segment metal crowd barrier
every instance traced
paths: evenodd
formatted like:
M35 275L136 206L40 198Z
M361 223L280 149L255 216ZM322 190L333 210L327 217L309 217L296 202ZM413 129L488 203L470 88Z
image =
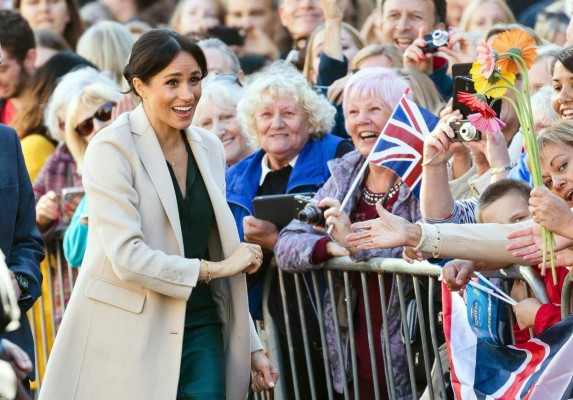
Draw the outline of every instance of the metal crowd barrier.
M382 331L383 345L386 349L390 348L390 339L388 329L388 317L384 282L395 274L400 306L400 312L410 380L410 393L412 398L437 399L448 399L442 363L438 362L432 367L434 360L431 356L430 348L435 356L440 354L438 335L442 327L441 315L434 310L434 297L441 289L437 280L441 272L440 267L426 262L410 264L400 259L371 259L366 262L354 263L347 256L330 260L323 270L309 272L313 284L323 357L323 366L326 371L326 382L317 382L314 375L317 366L310 363L309 351L311 342L305 324L305 310L301 305L301 296L307 288L302 281L302 273L294 274L299 315L289 315L287 307L282 308L285 314L288 346L288 355L281 354L277 336L277 329L268 310L269 283L277 273L283 299L287 296L283 284L285 272L278 270L275 265L267 275L266 289L263 299L264 323L259 325L261 337L273 361L282 372L288 364L292 370L292 382L285 382L283 375L275 391L275 399L312 399L360 399L353 319L354 311L350 302L346 302L346 318L348 322L350 370L351 378L343 380L343 394L338 394L334 391L331 372L331 363L327 351L324 321L324 299L318 293L318 275L324 272L331 304L336 305L336 300L333 296L333 273L342 274L346 298L351 298L350 285L351 274L359 274L359 279L364 295L371 365L374 377L379 367L384 369L391 400L397 398L396 387L392 370L392 360L389 350L384 353L384 365L376 365L374 339L379 333L373 332L366 280L368 274L378 274L383 326ZM411 278L418 311L423 309L420 285L420 278L428 277L428 322L424 313L418 312L416 316L421 334L425 376L428 386L422 396L423 388L417 387L413 372L420 360L420 354L414 354L410 341L409 331L407 327L406 308L407 304L404 292L404 280ZM507 279L522 279L527 283L527 287L544 303L548 302L543 283L530 268L514 266L505 270L483 273L488 277ZM306 376L297 373L293 353L296 346L304 348L306 356ZM333 311L339 365L344 365L340 328L337 313ZM293 334L290 321L294 318L299 318L303 338L302 343L293 341ZM388 398L375 381L374 394L376 400ZM309 393L301 393L299 387L301 379L307 380L310 387ZM286 393L285 385L292 385L294 392L289 398Z
M384 353L384 365L376 365L374 338L381 333L373 331L367 284L367 274L377 274L382 314L382 344L388 349L390 345L385 287L385 280L396 276L403 336L411 385L410 391L413 398L418 398L424 388L417 388L413 371L420 359L421 354L413 354L406 319L407 302L404 292L404 282L411 277L417 310L424 309L420 286L420 278L428 278L429 318L418 312L416 316L421 333L425 376L428 384L424 399L446 399L446 384L441 362L436 363L432 374L431 348L434 355L440 354L438 335L441 329L441 315L434 308L433 298L441 289L437 280L441 272L440 267L426 262L410 264L401 259L371 259L366 262L354 263L347 256L330 260L323 270L309 272L314 293L316 317L318 322L322 355L322 367L326 371L325 382L318 382L315 377L316 365L312 365L308 356L312 343L307 330L305 310L301 305L303 296L308 290L301 273L293 274L296 288L295 293L286 293L284 285L284 273L273 263L265 279L263 298L264 321L257 321L257 328L271 360L281 372L289 364L292 369L292 381L287 383L295 389L292 398L287 398L285 374L280 378L275 391L275 400L353 399L359 400L358 371L354 333L353 312L351 302L346 302L346 319L348 323L348 343L342 343L337 311L332 313L339 364L344 366L342 347L348 345L350 362L350 379L343 379L343 394L335 393L327 345L324 313L325 299L335 306L338 300L333 297L334 274L342 275L346 300L351 298L350 283L353 274L357 274L363 289L371 364L374 377L379 367L384 369L391 399L397 398L390 353ZM41 267L44 278L41 296L29 313L36 344L36 381L32 388L39 391L60 318L56 314L64 311L78 271L68 266L63 257L62 241L47 250L47 256ZM283 306L286 322L288 354L282 353L277 327L269 313L268 300L271 290L271 281L277 277L279 281L280 293L283 299L294 295L298 306L298 315L289 315L288 308ZM486 276L507 279L522 279L542 303L548 302L543 283L530 268L514 266L505 270L485 273ZM293 357L295 347L304 349L306 356L306 376L298 375ZM573 283L569 277L563 288L563 312L571 313ZM330 298L323 298L319 292L319 274L323 274ZM375 382L374 392L376 400L387 398ZM300 320L301 332L293 332L292 325L294 319ZM308 392L301 393L299 389L302 383L309 386ZM293 338L297 334L302 337L302 342L295 342ZM266 398L260 394L259 399Z

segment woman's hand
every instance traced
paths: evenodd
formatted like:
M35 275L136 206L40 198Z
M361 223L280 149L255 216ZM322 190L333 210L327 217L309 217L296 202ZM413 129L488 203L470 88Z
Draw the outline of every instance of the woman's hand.
M514 240L510 244L506 246L506 250L512 251L512 256L516 257L520 257L529 262L534 263L539 263L542 261L543 249L541 226L537 224L533 224L512 232L507 235L507 239ZM558 235L554 235L555 243L554 249L557 251L563 250L573 246L573 240ZM547 255L549 255L549 249L547 249Z
M547 229L557 234L568 237L573 236L571 230L571 224L573 224L573 213L565 201L561 198L552 193L545 187L536 187L531 192L529 201L530 207L530 211L533 216L533 220Z
M450 291L457 291L464 288L466 286L475 270L473 261L456 259L446 263L442 269L442 277L447 286Z
M330 102L337 105L341 105L343 101L343 94L346 84L352 75L347 75L335 81L331 84L327 91L327 97Z
M49 191L41 197L36 205L36 220L40 231L44 231L48 229L49 226L60 218L60 212L58 202L58 198L57 194L53 191Z
M267 249L273 250L278 238L279 231L277 227L272 223L266 220L259 219L252 216L248 216L243 219L243 224L244 238L246 242L257 244Z
M352 224L351 228L353 232L346 237L347 241L350 246L356 246L358 250L392 248L402 246L408 246L413 247L417 246L421 238L421 228L417 225L410 222L385 210L381 204L377 203L376 208L380 217L376 219L356 223Z
M234 276L241 272L251 274L255 273L259 268L262 262L263 258L261 247L259 245L248 243L240 243L231 255L223 261L217 262L209 262L210 273L210 277L214 279ZM202 268L200 278L201 280L205 280L209 277L206 269Z
M484 154L490 167L493 168L500 168L510 164L510 158L505 138L502 132L498 131L499 132L484 132L484 137L479 141L473 141L467 142L467 146L475 152L476 150Z
M346 238L346 236L352 232L350 228L351 224L348 216L345 212L340 210L341 204L337 199L326 197L320 201L317 205L319 208L326 209L324 212L324 217L326 221L326 226L328 227L332 226L331 238L335 240L340 247L348 248L348 244ZM314 227L315 230L324 232L325 229L320 227Z
M419 261L420 262L425 260L426 259L431 257L431 254L420 251L415 250L414 247L406 246L403 251L402 256L403 259L407 262L411 264L415 261Z
M134 102L132 94L124 94L121 98L112 109L112 121L114 121L122 114L126 112L132 111L134 108Z
M528 328L529 327L533 327L535 322L535 317L538 311L542 304L538 299L534 298L526 298L513 307L514 312L516 316L516 321L520 329Z
M251 360L252 382L251 387L254 392L258 392L274 388L279 378L279 372L271 363L263 350L259 350L251 353Z
M322 0L322 7L324 16L326 21L342 21L344 17L344 13L347 5L347 0Z
M440 119L441 121L425 140L424 145L424 161L423 166L431 166L445 164L453 151L462 146L462 143L453 143L449 140L454 137L454 132L449 123L459 120L462 118L461 114L459 110L452 110L451 101L448 104L440 114Z

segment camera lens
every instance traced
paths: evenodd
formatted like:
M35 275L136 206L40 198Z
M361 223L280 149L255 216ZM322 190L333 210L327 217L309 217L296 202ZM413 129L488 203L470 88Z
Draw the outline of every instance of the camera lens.
M460 132L460 136L466 141L471 141L475 139L477 133L476 128L472 125L470 123L466 122L461 127L459 131Z
M448 34L446 31L440 30L436 30L432 32L432 38L434 45L438 46L439 47L447 45L448 39Z
M322 210L318 208L315 204L307 204L304 209L299 212L298 217L299 221L303 223L314 225L319 225L323 223L324 219Z

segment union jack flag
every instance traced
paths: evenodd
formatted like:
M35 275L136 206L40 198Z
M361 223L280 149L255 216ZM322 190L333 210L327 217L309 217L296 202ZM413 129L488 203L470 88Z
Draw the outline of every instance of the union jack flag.
M392 114L368 158L369 162L391 169L402 178L405 184L407 184L415 196L419 197L422 170L422 160L424 139L437 124L439 120L435 115L406 98L404 94Z
M442 289L442 299L445 334L451 370L451 380L456 400L518 399L529 400L560 400L573 398L573 369L570 364L573 354L573 316L568 317L547 329L536 337L522 344L510 346L494 345L476 337L471 328L467 318L466 305L458 292L450 293L444 283Z

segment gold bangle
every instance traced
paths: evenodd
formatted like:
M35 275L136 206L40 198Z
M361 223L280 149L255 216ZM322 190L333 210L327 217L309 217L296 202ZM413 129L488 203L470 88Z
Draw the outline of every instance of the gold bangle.
M210 284L211 280L210 269L210 265L208 261L203 259L201 259L201 265L206 267L207 271L207 276L205 280L206 285L207 284Z

